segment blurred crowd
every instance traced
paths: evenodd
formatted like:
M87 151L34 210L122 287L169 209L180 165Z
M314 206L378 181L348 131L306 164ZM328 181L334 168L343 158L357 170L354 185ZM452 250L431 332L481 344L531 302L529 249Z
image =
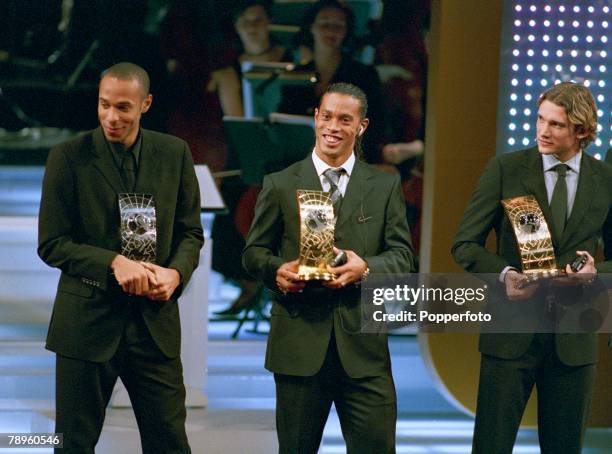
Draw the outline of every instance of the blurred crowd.
M143 126L173 134L186 140L190 146L195 162L207 164L214 173L236 167L236 158L228 155L223 127L223 115L243 117L242 80L244 62L292 62L296 71L307 71L316 74L316 82L309 85L290 85L283 87L278 112L311 116L321 94L331 82L349 82L362 88L368 97L370 125L363 146L363 159L384 169L401 175L413 243L418 250L422 184L429 0L340 1L242 0L42 0L34 1L4 0L0 5L0 95L4 84L32 71L53 82L64 91L88 82L95 86L101 70L119 61L131 61L144 67L152 77L153 108L143 120ZM230 215L217 217L214 233L213 267L228 277L240 281L244 292L229 313L236 313L240 307L257 296L260 289L243 274L239 259L258 188L243 184L238 177L224 178L220 183ZM20 124L10 114L0 98L0 127L17 128ZM82 129L95 127L95 120L83 115Z

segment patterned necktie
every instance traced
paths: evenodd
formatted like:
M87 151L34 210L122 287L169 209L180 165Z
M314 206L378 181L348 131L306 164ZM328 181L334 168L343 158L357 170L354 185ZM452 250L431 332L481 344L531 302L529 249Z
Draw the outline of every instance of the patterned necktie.
M337 218L339 211L342 200L342 194L338 186L339 181L341 176L344 172L344 169L342 168L337 169L329 168L323 174L326 179L330 185L330 197L332 201L334 209L334 214Z
M550 204L553 221L560 237L563 233L567 218L567 207L568 199L566 178L568 166L564 164L559 164L552 169L552 170L556 171L558 175L556 184L555 184Z
M122 154L121 171L122 177L128 192L133 192L135 188L136 182L136 166L134 153L131 151L126 151Z

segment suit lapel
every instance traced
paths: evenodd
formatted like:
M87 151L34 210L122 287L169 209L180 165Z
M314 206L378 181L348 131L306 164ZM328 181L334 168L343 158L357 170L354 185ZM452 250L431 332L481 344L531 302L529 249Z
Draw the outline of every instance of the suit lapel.
M528 159L524 161L524 177L522 181L523 186L527 194L530 194L535 196L547 222L555 246L559 245L561 239L552 220L552 215L550 208L545 184L543 166L541 157L538 151L534 148Z
M94 164L97 170L101 173L108 183L117 193L126 191L123 181L111 154L111 152L105 139L101 128L99 127L93 132L93 153L96 157Z
M301 165L297 169L296 175L298 176L299 180L299 184L297 189L312 190L317 190L322 191L321 182L315 168L311 155L308 155L308 157L301 161Z
M337 230L341 228L345 223L351 219L353 213L358 209L363 208L363 200L366 199L373 186L370 181L372 174L371 170L364 164L356 160L342 203L336 225Z
M137 177L135 188L135 192L153 194L155 189L163 183L160 179L160 174L158 170L159 164L159 159L156 159L156 155L155 148L148 131L142 129L142 140Z
M583 151L577 190L571 213L565 228L563 236L560 242L561 248L569 240L574 232L580 228L581 222L598 193L600 184L600 177L593 169L590 161Z

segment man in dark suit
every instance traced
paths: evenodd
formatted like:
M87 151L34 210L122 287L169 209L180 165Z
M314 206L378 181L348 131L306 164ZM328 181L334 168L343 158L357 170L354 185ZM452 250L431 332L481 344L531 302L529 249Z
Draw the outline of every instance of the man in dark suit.
M317 453L323 430L332 402L336 407L349 453L395 453L396 399L386 335L361 333L361 308L359 282L369 273L407 273L413 271L413 255L398 178L378 171L356 158L355 151L368 124L366 97L360 89L350 84L334 84L328 88L315 112L316 143L312 155L280 172L266 176L256 206L254 218L243 255L243 262L248 272L264 282L276 295L271 312L271 325L266 356L266 368L274 373L277 399L276 416L280 453ZM299 236L299 215L296 193L298 189L328 190L339 205L335 227L335 246L346 251L349 260L344 265L329 269L338 277L317 288L300 280L298 276Z
M140 128L140 118L151 106L148 75L142 68L130 63L118 63L103 73L99 87L98 112L100 127L54 148L49 155L44 179L39 221L39 255L49 265L62 270L47 339L46 347L56 353L56 431L64 435L64 453L93 453L103 425L105 409L116 381L120 377L130 396L140 431L144 453L190 453L185 430L185 394L180 356L180 324L177 300L198 263L203 238L200 216L199 190L188 145L180 139ZM153 197L156 214L155 264L127 258L122 251L119 193L149 194Z
M586 285L596 272L612 272L612 170L583 151L596 137L597 111L593 97L587 88L573 83L560 83L544 93L538 102L537 147L495 157L488 164L465 211L452 251L456 262L472 273L498 273L509 300L505 304L519 305L524 300L530 308L548 292L565 291L557 287L563 283L538 283L523 288L519 251L512 227L502 209L501 200L526 195L535 196L550 228L557 264L573 277L574 285ZM480 334L481 367L473 448L474 453L498 454L511 453L525 406L535 383L538 393L538 426L540 445L543 453L580 453L589 410L597 357L596 336L592 334L517 333ZM569 265L579 253L587 256L586 266L576 276ZM491 230L495 230L497 238L496 253L485 249L485 241ZM594 258L602 237L606 261L595 263Z

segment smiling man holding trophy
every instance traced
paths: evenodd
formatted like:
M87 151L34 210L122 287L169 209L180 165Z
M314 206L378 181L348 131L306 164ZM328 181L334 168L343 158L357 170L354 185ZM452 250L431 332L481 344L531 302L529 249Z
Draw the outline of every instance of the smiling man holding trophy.
M312 155L280 172L265 177L243 256L243 263L250 274L264 282L276 294L271 313L271 326L266 355L266 368L274 373L277 397L276 418L280 453L317 453L331 404L335 404L349 453L395 453L396 397L385 333L369 334L361 332L360 282L370 273L406 273L414 270L413 255L398 178L376 170L357 158L361 139L368 125L366 96L357 86L341 83L331 85L325 92L315 113L315 147Z

